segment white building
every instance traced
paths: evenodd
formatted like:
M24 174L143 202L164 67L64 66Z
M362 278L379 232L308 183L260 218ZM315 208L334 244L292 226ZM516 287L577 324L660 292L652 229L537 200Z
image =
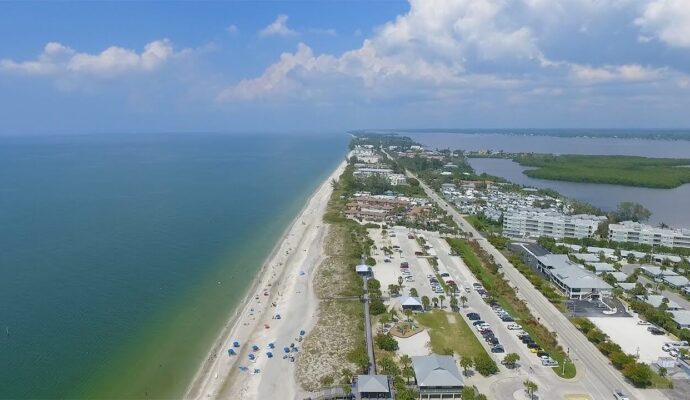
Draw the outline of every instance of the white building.
M625 221L618 224L609 224L609 239L618 242L628 242L669 247L679 247L690 248L690 230L686 229L663 229L640 223L631 221Z
M407 185L407 180L405 175L403 174L389 174L388 177L389 180L391 185L395 186L402 185Z
M558 288L560 288L569 299L584 299L591 298L596 299L602 296L609 297L612 287L600 278L580 265L570 261L566 255L548 254L536 257L539 269L544 273L548 275Z
M598 216L582 214L569 216L561 213L550 211L547 212L535 210L524 210L520 211L509 211L504 214L503 227L503 232L505 236L520 237L532 237L534 238L544 236L558 239L565 238L583 238L592 237L601 222L606 219L602 216Z

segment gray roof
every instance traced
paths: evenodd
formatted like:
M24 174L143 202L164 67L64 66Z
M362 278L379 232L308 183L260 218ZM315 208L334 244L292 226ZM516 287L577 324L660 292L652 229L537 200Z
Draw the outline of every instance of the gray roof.
M451 356L437 355L433 354L428 356L412 356L412 362L418 386L423 387L455 387L464 386L464 381L458 369L454 358Z
M422 305L421 301L416 297L415 297L404 296L400 298L400 302L401 306L417 306L421 307Z
M615 278L617 282L624 282L629 276L629 275L623 272L617 271L615 272L611 272L610 274Z
M609 263L603 262L594 262L590 263L587 263L594 268L596 272L611 272L616 271L614 265Z
M664 276L663 279L666 282L674 286L680 287L681 286L685 286L689 284L690 282L686 277L682 276Z
M367 272L371 271L371 270L370 266L363 264L361 264L356 266L356 272Z
M568 287L572 289L578 288L583 289L611 289L612 287L593 273L575 264L568 265L565 265L551 269L550 272L553 278L558 280Z
M638 295L638 299L646 302L656 308L660 307L666 297L661 295L648 295L646 301L644 296ZM669 299L667 305L667 309L671 310L681 308L678 304L672 300Z
M686 326L690 325L690 311L686 310L678 310L676 311L670 311L670 312L673 316L673 320L680 325L685 326Z
M545 254L547 255L538 256L537 260L547 268L555 268L564 266L569 265L577 265L570 260L567 255L559 254Z
M577 253L572 255L580 261L587 262L599 262L600 260L598 255L597 254L585 253Z
M654 266L650 265L644 265L642 266L641 267L642 271L650 275L655 276L655 277L660 275L665 276L672 276L679 275L669 268L666 268L662 271L661 267Z
M632 290L636 285L636 283L618 282L620 283L617 283L618 286L625 290Z
M388 379L387 375L358 375L357 380L357 391L360 393L389 393L390 391Z

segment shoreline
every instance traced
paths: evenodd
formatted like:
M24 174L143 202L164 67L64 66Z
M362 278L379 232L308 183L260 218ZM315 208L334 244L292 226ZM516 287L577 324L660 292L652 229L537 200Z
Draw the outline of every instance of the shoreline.
M250 344L250 339L260 332L259 318L266 316L268 311L277 304L276 293L281 300L286 293L281 294L277 287L286 285L288 276L297 275L300 264L292 261L292 256L298 254L292 247L291 238L300 244L308 234L316 234L315 229L325 228L322 220L323 212L314 213L327 205L331 195L330 181L339 177L347 163L342 160L309 197L302 208L285 230L255 276L244 299L237 306L212 344L205 358L187 387L184 398L214 398L220 395L230 380L235 376L238 369L234 367L245 353ZM221 362L227 356L226 350L231 347L234 340L238 340L241 346L238 350L238 355ZM304 224L308 216L320 223L316 228L309 230L313 226ZM287 308L280 313L284 315L301 311ZM311 273L309 273L309 285L311 286ZM263 287L264 296L260 295ZM318 252L323 252L319 247ZM302 224L297 223L301 220Z

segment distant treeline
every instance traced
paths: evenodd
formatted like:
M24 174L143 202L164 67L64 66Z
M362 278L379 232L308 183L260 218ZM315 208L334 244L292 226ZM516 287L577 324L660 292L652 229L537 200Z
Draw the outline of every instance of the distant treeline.
M673 188L690 182L690 159L652 158L633 156L571 155L529 154L522 153L512 158L521 165L536 168L523 171L526 175L534 178L565 181L614 184L628 186L637 186L655 188Z
M449 133L472 134L494 134L526 136L580 137L609 138L619 138L623 139L636 138L659 140L690 140L690 129L659 129L655 130L633 129L404 129L402 130L391 130L391 132L412 133Z

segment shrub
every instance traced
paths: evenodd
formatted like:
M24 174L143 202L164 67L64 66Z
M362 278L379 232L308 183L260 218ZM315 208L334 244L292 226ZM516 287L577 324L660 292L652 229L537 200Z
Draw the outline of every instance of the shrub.
M632 382L634 386L642 388L650 386L652 383L652 371L648 365L639 363L632 363L625 366L623 370L623 375Z
M376 300L371 302L370 307L370 314L373 315L378 315L386 313L387 311L386 307L383 302L379 300Z
M494 374L498 372L498 368L496 363L486 354L484 354L474 358L474 365L477 372L484 376L489 376Z
M394 351L398 349L398 341L389 334L378 334L375 339L377 345L380 349L388 351Z

